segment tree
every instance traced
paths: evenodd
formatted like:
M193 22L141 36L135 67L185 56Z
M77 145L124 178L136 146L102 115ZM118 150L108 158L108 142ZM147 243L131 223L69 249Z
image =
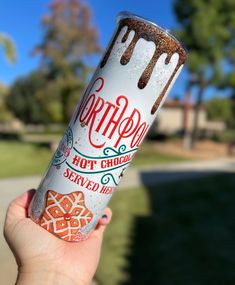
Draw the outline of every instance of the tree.
M232 116L231 121L229 121L229 126L234 132L235 126L235 95L233 94L230 98L230 105ZM233 92L234 94L234 89Z
M174 9L179 25L178 36L183 42L189 51L189 57L187 65L189 75L187 88L191 88L195 86L197 90L196 106L193 131L192 136L192 147L197 137L198 129L198 118L200 106L203 100L204 93L208 87L215 85L219 86L223 76L224 66L224 62L228 59L228 55L233 45L235 21L234 16L235 2L228 0L221 1L217 0L174 0Z
M73 102L77 101L84 87L87 82L87 78L90 72L90 68L87 63L87 56L102 51L97 42L97 31L91 24L91 14L89 8L79 0L54 0L50 5L50 13L42 18L42 25L44 32L43 41L34 49L34 53L42 55L42 67L46 72L48 81L40 93L40 100L47 104L48 98L53 97L55 102L60 102L62 109L62 121L67 122L71 114Z
M6 98L6 102L9 109L13 112L15 116L21 120L26 123L46 123L51 121L50 114L46 112L45 107L41 102L37 94L41 89L43 89L46 83L46 78L45 74L41 71L33 72L27 76L18 79L13 83L8 92L8 96Z
M6 58L9 62L14 63L16 60L16 50L15 46L13 42L9 37L10 36L5 35L4 33L0 33L0 46L2 46L4 50L4 55L5 53Z
M0 123L5 123L10 121L13 117L11 113L8 109L5 103L8 88L4 85L0 83Z
M0 33L0 47L2 47L4 51L4 54L6 58L10 63L14 63L16 60L16 49L14 44L12 40L8 36L3 33ZM11 113L7 108L5 101L6 101L7 89L7 87L3 84L0 81L0 122L3 123L10 121L12 118L13 117Z
M211 120L217 121L218 120L223 121L229 126L231 126L235 120L234 115L233 117L232 107L230 99L226 98L217 97L213 97L213 98L207 101L206 104L206 110L208 119Z

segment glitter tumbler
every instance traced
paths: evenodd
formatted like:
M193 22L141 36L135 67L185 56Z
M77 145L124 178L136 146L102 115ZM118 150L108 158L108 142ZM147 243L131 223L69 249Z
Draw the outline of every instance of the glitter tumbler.
M165 30L153 23L136 15L125 12L119 14L117 28L109 45L86 90L84 95L78 104L62 139L30 205L29 215L35 222L48 231L60 238L67 241L80 241L86 239L95 227L111 197L143 140L173 84L180 72L186 59L186 52L179 42Z

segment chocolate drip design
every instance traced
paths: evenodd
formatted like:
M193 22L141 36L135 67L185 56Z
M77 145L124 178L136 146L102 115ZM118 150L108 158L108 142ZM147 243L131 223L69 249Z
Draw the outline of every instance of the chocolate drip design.
M120 30L120 26L119 28L111 41L105 54L104 55L104 56L100 64L100 66L102 69L105 65L110 55L116 41L121 29Z
M133 30L135 34L132 40L122 56L120 62L122 65L126 65L130 60L132 56L135 46L139 39L142 38L148 41L152 41L156 44L156 49L154 54L138 81L138 88L142 89L146 87L152 74L154 68L159 58L163 53L167 53L167 57L164 64L169 64L172 56L174 53L178 53L179 59L177 64L171 76L152 107L151 114L154 114L157 110L163 98L173 79L179 68L185 61L187 57L186 53L179 43L165 32L157 27L146 22L135 19L128 18L124 18L119 22L119 26L117 31L101 63L101 68L105 65L109 57L118 36L121 30L125 26L127 26L127 30L122 39L123 44L128 39L129 33Z
M145 88L150 78L154 68L159 58L162 54L162 51L160 49L156 48L155 52L150 62L147 66L143 73L142 74L140 78L138 83L138 87L141 89ZM170 61L172 55L170 54L168 54L166 59L165 60L165 64L168 64Z
M125 43L128 38L130 31L128 28L122 39L122 43Z
M137 34L135 32L135 34L131 42L126 50L122 56L120 62L122 65L126 65L130 60L134 50L136 44L138 40L139 39ZM128 35L126 38L127 33L123 36L122 42L125 42L128 37ZM127 31L129 35L130 30L127 30Z
M157 99L152 107L151 112L152 115L155 114L155 113L158 109L162 100L163 100L164 96L166 93L175 75L179 68L179 66L177 65L173 73L169 79L167 83L164 87L160 94L159 95Z

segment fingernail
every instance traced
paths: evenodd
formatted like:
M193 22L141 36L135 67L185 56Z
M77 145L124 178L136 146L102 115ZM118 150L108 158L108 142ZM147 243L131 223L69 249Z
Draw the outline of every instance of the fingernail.
M107 219L108 217L105 213L103 216L102 214L102 219Z

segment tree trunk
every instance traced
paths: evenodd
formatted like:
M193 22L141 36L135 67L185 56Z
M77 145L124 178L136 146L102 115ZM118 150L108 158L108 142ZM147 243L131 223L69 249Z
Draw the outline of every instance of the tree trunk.
M191 100L191 92L190 88L188 88L185 93L185 102L183 112L184 112L183 115L183 148L187 150L190 149L191 145L191 137L189 124L189 120Z
M204 92L204 86L199 86L198 96L197 97L197 101L195 106L194 113L193 127L191 141L191 147L189 148L193 149L198 138L199 120L199 114L202 101Z

